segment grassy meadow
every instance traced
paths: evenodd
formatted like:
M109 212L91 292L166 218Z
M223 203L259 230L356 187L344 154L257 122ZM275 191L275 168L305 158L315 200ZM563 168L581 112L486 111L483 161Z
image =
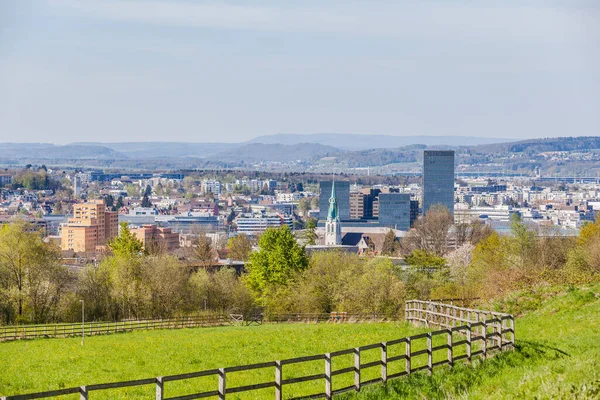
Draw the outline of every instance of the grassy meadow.
M399 338L423 331L403 323L365 323L361 324L292 324L181 329L169 330L143 331L88 337L83 348L80 338L41 339L0 343L0 395L19 394L92 384L163 376L237 365L242 365L323 353ZM167 397L217 389L217 377L213 376L165 383ZM274 380L274 367L261 370L227 374L227 386L231 387ZM121 398L151 398L156 390L152 384L148 386L93 392L89 396L94 399ZM306 375L323 373L325 363L321 360L308 363L284 366L283 379ZM323 379L283 387L286 397L323 391ZM270 388L255 392L239 394L239 398L274 398L274 389ZM335 357L334 370L353 365L352 355ZM352 373L337 376L334 382L335 388L351 385ZM380 349L363 352L362 363L380 359ZM370 379L378 376L380 368L373 368L362 379ZM403 354L403 343L397 350L389 355ZM397 369L403 368L403 363L397 362ZM76 399L76 395L61 397Z
M0 395L35 392L95 383L103 383L168 375L317 354L400 338L425 331L402 323L340 324L318 324L276 325L200 328L173 330L144 331L89 337L83 349L79 338L34 340L0 343ZM517 349L471 365L458 362L454 369L438 367L431 378L424 373L417 373L405 378L390 380L388 384L365 387L361 392L342 395L342 399L442 399L451 398L498 399L528 398L547 399L595 399L600 397L600 286L584 288L539 288L534 291L516 293L502 301L482 307L516 314ZM167 397L217 389L217 377L213 376L165 383ZM274 368L227 374L227 386L232 387L274 380ZM154 385L142 387L93 392L89 396L94 399L137 398L153 398ZM283 366L283 379L324 372L324 362L320 360L309 363ZM284 386L284 398L323 391L323 380ZM228 396L235 399L274 398L274 388ZM353 373L346 373L333 378L334 390L352 384ZM352 355L333 358L333 370L353 366ZM361 353L362 364L379 359L381 350L375 349ZM377 378L380 373L379 366L362 372L362 380ZM388 347L388 358L404 353L404 344ZM404 369L404 361L398 361L387 366L389 375ZM427 363L424 355L413 360L413 368ZM425 340L413 343L413 351L425 348ZM445 342L445 335L435 337L434 346ZM62 397L74 399L79 397L74 395ZM445 356L439 353L433 361Z
M600 285L589 288L548 288L515 294L501 303L495 305L498 309L524 315L516 320L517 349L513 352L506 352L484 362L477 362L470 366L459 364L451 371L445 368L437 369L431 377L421 373L390 381L385 385L378 385L365 388L358 394L343 394L342 399L446 399L450 398L489 399L600 399Z

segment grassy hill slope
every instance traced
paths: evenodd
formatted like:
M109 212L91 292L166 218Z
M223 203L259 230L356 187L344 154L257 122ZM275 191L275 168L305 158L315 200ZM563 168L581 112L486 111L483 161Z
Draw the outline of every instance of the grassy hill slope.
M347 394L343 399L444 399L448 398L493 399L600 399L600 293L600 285L589 288L542 288L534 291L517 293L493 306L497 309L522 315L516 322L517 351L503 353L484 362L477 362L470 366L459 364L452 370L438 370L430 377L420 373L412 375L406 379L391 380L388 384L365 388L358 394Z
M404 323L366 323L362 324L294 324L145 331L89 337L82 348L80 338L30 340L0 343L0 396L36 392L85 385L155 377L237 365L242 365L323 353L399 338L423 331ZM165 387L168 396L183 395L205 390L217 390L216 376L168 383ZM93 399L138 398L153 398L154 386L148 386L91 393ZM230 387L272 380L274 371L270 369L242 372L226 377ZM284 368L284 379L323 372L323 360ZM285 387L286 397L323 391L323 380L318 380ZM264 389L260 391L240 394L242 399L274 398L274 389ZM375 361L381 355L378 349L365 354L364 362ZM351 383L351 373L335 382L337 388ZM341 357L339 361L352 366L352 355ZM364 379L376 378L379 370L373 369Z

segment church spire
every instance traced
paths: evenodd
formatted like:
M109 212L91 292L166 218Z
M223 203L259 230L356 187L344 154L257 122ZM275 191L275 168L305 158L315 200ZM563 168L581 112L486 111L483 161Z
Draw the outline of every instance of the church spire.
M328 217L327 219L331 221L335 220L339 218L338 212L338 208L337 199L335 192L335 181L333 181L332 184L332 188L331 195L329 201L329 206Z

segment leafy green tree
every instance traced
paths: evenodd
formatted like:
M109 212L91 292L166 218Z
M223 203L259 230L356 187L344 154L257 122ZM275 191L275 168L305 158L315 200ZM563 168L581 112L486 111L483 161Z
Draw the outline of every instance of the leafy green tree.
M124 207L124 200L122 196L119 196L116 202L116 209L118 210Z
M536 263L535 255L537 234L528 228L524 223L520 215L516 213L511 215L511 228L512 238L511 242L513 251L512 254L515 259L516 264L523 269L533 267Z
M285 287L291 284L295 275L308 267L308 260L303 247L298 244L293 234L286 225L278 229L268 228L260 238L258 244L259 249L250 255L248 266L249 271L246 277L246 282L249 288L256 294L259 301L264 304L268 302L270 294L275 293L279 287Z
M143 254L143 243L131 232L127 223L123 222L120 225L119 235L112 240L109 244L109 248L113 251L114 256L118 257L129 258L136 257Z
M442 257L436 255L423 250L414 250L412 253L405 257L405 261L411 266L420 272L425 274L430 277L435 273L441 271L446 268L446 260Z
M60 254L57 248L43 241L40 233L35 231L33 226L22 221L18 221L4 225L0 230L0 291L9 302L2 307L8 317L12 309L16 315L16 321L45 322L55 311L61 297L71 280L65 268L59 265Z
M248 258L252 249L252 245L251 241L246 234L241 233L236 236L229 239L227 246L229 259L237 260L241 260L246 261Z
M118 303L122 306L120 312L116 317L142 317L144 310L143 261L144 255L143 243L129 230L127 223L121 223L120 228L119 235L109 243L109 247L112 251L113 255L104 259L100 264L100 268L107 270L111 280L112 294L113 298L118 299Z
M307 245L315 245L318 237L317 232L316 234L317 220L314 218L310 218L306 223L306 225L304 233L304 238L306 242Z

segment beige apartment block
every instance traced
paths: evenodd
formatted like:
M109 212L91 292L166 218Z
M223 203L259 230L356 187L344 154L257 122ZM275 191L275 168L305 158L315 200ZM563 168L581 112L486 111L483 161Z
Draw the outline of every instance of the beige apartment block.
M71 250L77 252L90 252L99 251L105 248L108 243L118 234L118 213L106 211L106 206L104 200L92 200L85 203L74 205L74 213L73 218L70 218L62 230L61 245L61 250Z

